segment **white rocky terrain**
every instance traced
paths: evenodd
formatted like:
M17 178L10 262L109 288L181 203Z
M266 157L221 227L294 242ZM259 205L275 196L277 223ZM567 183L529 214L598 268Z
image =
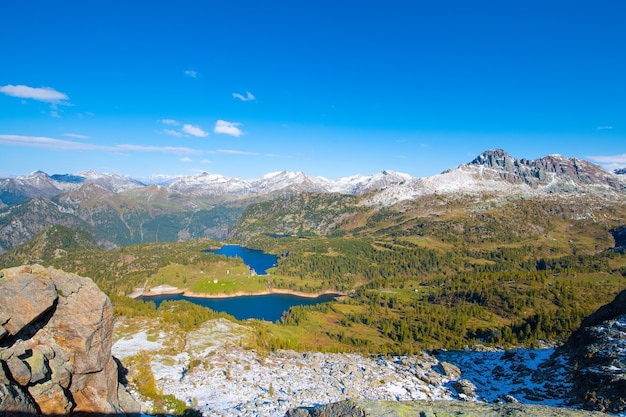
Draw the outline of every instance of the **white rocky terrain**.
M159 389L186 402L207 416L283 416L290 408L315 406L348 399L400 401L417 400L463 400L477 402L519 402L563 407L567 405L566 392L571 388L561 364L549 360L555 349L504 351L482 351L442 352L436 355L425 353L411 356L391 357L365 357L354 354L308 353L283 351L261 354L244 347L253 329L222 319L208 321L200 328L186 335L173 335L153 324L120 321L116 327L117 340L111 350L123 363L142 350L150 352L153 372Z

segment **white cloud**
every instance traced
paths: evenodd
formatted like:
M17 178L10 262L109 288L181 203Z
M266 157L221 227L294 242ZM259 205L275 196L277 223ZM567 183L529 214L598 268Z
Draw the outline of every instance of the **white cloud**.
M203 164L209 164L213 163L212 161L207 159L204 159L200 161Z
M112 150L128 150L132 151L153 152L162 153L185 154L199 154L203 153L202 151L189 148L181 147L169 147L147 146L141 145L124 144L120 145L114 145Z
M87 136L78 134L68 133L67 134L63 134L63 136L72 138L77 139L88 139L91 137Z
M241 94L237 93L234 93L232 94L233 98L236 98L242 101L251 101L256 99L256 98L251 92L247 91L245 96Z
M79 142L68 141L45 137L33 136L7 135L0 135L0 145L11 146L21 146L35 148L41 148L51 150L74 150L78 151L101 150L106 150L107 147L91 144Z
M191 125L192 124L185 124L182 129L183 132L190 135L198 137L205 137L209 135L209 133L204 131L204 130L199 127Z
M235 150L217 149L219 150L211 151L207 151L207 153L212 154L220 154L237 155L241 155L256 156L261 155L257 152L252 152Z
M180 158L180 161L185 163L189 163L192 162L192 159L188 157L182 157L184 158Z
M168 129L164 129L162 132L163 133L172 136L177 137L181 137L184 135L180 132L175 130Z
M237 137L241 136L244 132L237 127L241 125L241 123L231 122L226 121L222 120L217 120L214 129L215 133L225 134Z
M163 119L159 121L163 124L177 126L180 124L175 120L171 119Z
M17 146L62 151L107 151L111 152L128 151L180 154L202 154L202 151L194 149L182 147L163 147L126 144L108 146L98 145L91 143L61 140L47 137L35 136L7 135L0 135L0 145L9 146Z
M70 103L64 103L63 100L70 100L67 95L52 88L48 87L35 88L23 85L8 85L0 87L0 92L10 96L26 99L32 99L44 102L68 105Z
M185 72L184 70L184 74L189 77L193 78L197 78L198 74L196 71L192 70L186 70Z
M609 164L626 164L626 153L624 154L604 156L587 156L586 158L600 163Z

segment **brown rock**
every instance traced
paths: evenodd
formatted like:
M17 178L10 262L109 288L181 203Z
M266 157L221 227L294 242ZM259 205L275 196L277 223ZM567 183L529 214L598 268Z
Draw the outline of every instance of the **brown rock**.
M62 387L69 390L74 369L70 362L64 362L56 357L55 359L49 362L50 367L52 372L52 381L56 382Z
M11 381L10 381L6 375L2 366L0 366L0 386L5 385L9 385Z
M66 394L65 390L58 384L52 381L48 381L42 384L33 385L27 389L37 404L43 415L66 415L72 410L73 404Z
M436 367L436 369L440 371L443 375L447 377L451 380L455 380L459 378L461 375L461 371L457 366L447 362L440 362Z
M13 380L17 382L19 385L24 386L28 385L31 379L31 373L29 367L20 359L16 356L12 356L9 360L6 361L6 364Z
M58 298L54 284L52 282L41 277L25 274L5 273L2 280L2 290L0 293L0 317L5 317L9 319L1 325L13 336L53 307Z
M10 382L6 384L0 384L0 416L9 416L13 417L26 416L33 416L37 415L37 409L30 396L19 386ZM0 375L2 372L0 367L0 369Z
M43 380L49 375L50 371L47 358L43 354L40 350L36 349L32 350L32 354L25 359L25 361L28 365L30 369L31 375L30 382L35 383L39 382Z
M5 327L12 336L21 331L20 338L11 345L0 349L0 370L4 365L9 372L0 382L7 393L12 391L8 387L18 387L23 393L26 389L42 413L63 415L68 413L123 414L118 398L118 390L122 389L118 381L118 367L111 354L113 326L113 310L110 301L90 279L51 268L36 266L17 268L1 271L0 288L0 318L5 317ZM0 402L0 416L7 409ZM133 404L126 397L124 403ZM4 341L12 341L5 336Z

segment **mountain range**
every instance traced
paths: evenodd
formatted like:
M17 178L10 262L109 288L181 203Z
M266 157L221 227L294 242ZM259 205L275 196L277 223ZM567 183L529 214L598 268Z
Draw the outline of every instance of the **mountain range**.
M9 205L34 197L50 197L89 185L95 185L107 191L118 192L148 187L155 184L168 190L207 199L228 200L307 192L361 195L374 191L391 188L390 194L396 195L395 200L403 200L419 194L455 192L475 192L516 188L518 192L599 191L626 191L626 181L623 169L610 173L597 165L580 159L551 155L536 160L516 159L500 148L483 152L471 162L431 177L417 178L407 174L386 170L370 175L355 175L335 180L309 176L305 173L284 171L269 173L257 179L244 180L205 172L195 176L161 177L153 184L154 178L143 181L117 174L109 174L86 171L77 174L49 175L39 170L26 176L0 179L0 204Z
M470 162L431 177L419 178L392 171L384 171L368 176L356 175L335 180L309 176L302 172L273 172L256 179L245 180L206 173L193 176L160 179L158 185L120 175L87 171L76 174L50 175L40 171L24 176L0 179L0 253L25 242L51 224L80 227L90 232L102 248L154 241L167 241L206 236L219 239L227 238L230 230L250 204L304 194L327 195L339 200L355 197L348 205L355 207L378 209L431 196L456 199L459 195L488 195L498 197L512 197L561 195L566 196L581 195L620 201L626 192L626 175L609 172L597 165L584 160L553 155L534 160L518 159L498 148L484 152Z

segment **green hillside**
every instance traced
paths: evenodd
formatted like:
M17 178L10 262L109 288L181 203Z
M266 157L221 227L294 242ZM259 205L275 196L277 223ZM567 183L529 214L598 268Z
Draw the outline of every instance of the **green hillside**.
M626 258L623 250L613 249L622 243L626 212L623 201L598 200L588 195L561 197L510 199L493 196L459 196L451 200L433 196L386 208L363 205L364 199L335 195L306 194L249 205L231 232L249 246L280 255L278 265L267 277L249 278L241 261L204 252L220 244L207 239L128 246L108 251L77 243L84 233L67 229L60 235L74 238L51 238L56 235L48 231L45 245L37 239L0 257L2 267L32 261L34 252L41 263L92 277L125 314L164 314L123 296L138 286L165 284L211 293L255 292L265 289L268 280L273 287L305 292L335 291L347 294L333 303L291 309L280 323L256 323L259 348L284 348L381 353L391 352L404 353L436 348L454 348L477 344L507 346L532 345L557 342L566 338L582 319L626 287Z

